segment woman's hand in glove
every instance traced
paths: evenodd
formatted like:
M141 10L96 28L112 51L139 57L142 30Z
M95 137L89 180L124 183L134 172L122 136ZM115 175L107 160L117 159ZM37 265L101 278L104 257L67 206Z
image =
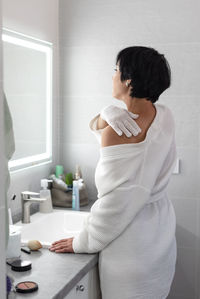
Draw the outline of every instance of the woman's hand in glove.
M135 114L125 109L117 107L113 105L110 105L101 110L100 117L108 123L119 136L120 136L124 133L127 137L131 137L132 135L137 136L141 131L140 127L137 124L137 123L133 120L138 118L140 116L137 114Z

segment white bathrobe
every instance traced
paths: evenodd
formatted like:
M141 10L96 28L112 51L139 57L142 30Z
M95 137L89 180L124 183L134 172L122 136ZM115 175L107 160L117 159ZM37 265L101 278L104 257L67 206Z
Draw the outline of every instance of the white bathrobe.
M147 133L144 141L134 144L121 144L100 148L100 158L96 168L95 181L98 192L98 198L93 205L82 230L73 240L73 248L75 253L92 253L99 252L99 269L102 299L165 299L169 293L175 270L177 251L175 235L176 225L176 219L173 206L167 195L167 186L175 165L176 155L174 121L171 111L163 105L155 103L156 115ZM99 139L102 130L95 130L98 116L91 121L90 125Z

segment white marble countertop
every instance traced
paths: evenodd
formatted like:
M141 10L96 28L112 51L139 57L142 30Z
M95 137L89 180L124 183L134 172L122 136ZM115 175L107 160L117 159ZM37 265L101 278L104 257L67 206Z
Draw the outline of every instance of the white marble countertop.
M21 259L28 260L32 262L32 269L24 272L19 272L13 271L9 265L7 265L7 274L14 278L14 285L20 282L28 280L36 282L39 286L38 291L28 294L24 294L16 293L14 297L11 297L14 295L9 296L9 298L22 298L49 299L61 299L68 294L73 287L81 280L83 276L89 272L98 262L98 254L84 254L64 253L59 254L42 248L38 251L34 252L33 251L29 254L22 252ZM92 204L91 201L89 205L81 208L82 211L89 211Z

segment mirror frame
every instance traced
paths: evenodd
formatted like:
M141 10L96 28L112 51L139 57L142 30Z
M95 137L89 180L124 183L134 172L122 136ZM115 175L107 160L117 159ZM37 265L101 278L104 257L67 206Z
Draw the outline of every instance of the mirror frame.
M43 52L46 56L46 76L47 74L46 81L46 111L47 115L46 120L46 151L43 153L14 160L9 161L9 168L11 172L34 166L48 163L52 162L52 85L53 87L52 80L52 67L53 63L52 61L53 53L52 46L53 44L49 42L37 39L33 37L5 28L3 28L2 35L2 41L10 43L24 47L34 49L34 50Z

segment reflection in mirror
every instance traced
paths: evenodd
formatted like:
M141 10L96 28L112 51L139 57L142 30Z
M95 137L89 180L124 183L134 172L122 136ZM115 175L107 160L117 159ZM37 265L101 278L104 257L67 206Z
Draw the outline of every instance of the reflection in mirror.
M11 170L14 170L37 164L46 162L51 160L52 152L52 44L47 42L32 38L16 32L4 28L2 37L3 41L3 55L4 77L4 89L12 116L14 129L16 150L9 165Z

